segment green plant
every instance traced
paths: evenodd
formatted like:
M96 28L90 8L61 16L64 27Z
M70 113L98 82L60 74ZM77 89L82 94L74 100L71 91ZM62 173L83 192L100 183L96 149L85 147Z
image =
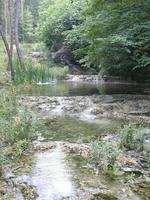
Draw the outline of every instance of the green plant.
M17 154L17 156L21 156L23 152L27 149L28 145L28 140L24 139L23 140L19 140L16 144L15 147L15 151Z
M131 174L125 177L126 182L131 184L134 183L135 175L136 174L132 173Z
M15 60L15 82L16 84L29 83L47 82L48 82L52 80L58 79L59 80L65 77L68 72L68 68L64 67L57 67L53 66L49 67L48 66L47 64L39 63L34 64L29 58L26 62L26 72L24 73L22 73L22 71L20 68L19 64L17 60Z
M130 125L128 126L124 126L123 130L122 128L120 134L121 134L121 138L120 147L123 148L129 149L129 150L134 148L134 137L135 127L134 127Z
M111 145L103 141L96 141L92 143L91 150L90 158L95 164L96 162L98 166L102 167L102 168L106 174L111 175L109 176L114 176L116 174L115 171L115 167L118 155L119 155L119 151L118 149L114 149Z
M107 75L118 76L128 79L133 79L137 81L143 81L148 82L150 73L149 69L150 63L149 53L150 49L150 11L149 13L150 7L149 0L142 1L140 0L121 0L115 1L93 0L71 1L65 0L61 1L58 0L50 4L51 0L46 0L41 3L40 12L40 18L41 24L40 29L43 36L43 40L50 49L56 51L61 45L66 45L74 53L77 62L81 64L85 69L93 68L102 73Z
M144 140L145 134L146 136L145 129L141 127L137 127L133 125L127 125L125 126L124 126L120 133L121 135L120 148L125 148L127 150L131 150L133 149L139 151L143 151Z
M16 157L21 156L23 152L27 149L29 143L34 137L35 131L34 129L32 116L30 112L29 112L24 108L19 107L18 103L17 102L16 95L15 91L13 87L8 87L10 88L2 89L2 93L0 93L0 135L1 139L0 144L0 152L1 150L0 159L0 168L2 168L6 162L8 162L13 161Z

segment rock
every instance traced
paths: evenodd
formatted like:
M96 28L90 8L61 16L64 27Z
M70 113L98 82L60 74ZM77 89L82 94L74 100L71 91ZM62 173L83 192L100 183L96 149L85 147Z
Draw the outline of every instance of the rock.
M150 106L149 101L150 101L150 97L149 95L145 96L134 95L109 95L101 96L103 95L98 96L94 95L96 96L88 96L66 97L20 97L19 102L25 106L36 110L38 109L40 114L41 113L50 116L74 116L78 118L84 117L86 120L86 118L95 120L100 119L106 117L113 118L126 119L131 121L132 122L141 122L150 123L150 117L141 115L130 115L135 111L142 114L141 110L150 110ZM145 143L147 143L147 140L145 140Z
M84 198L83 196L83 200L118 200L118 198L114 196L114 195L110 190L104 189L94 189L96 190L92 189L94 190L90 192L86 195L85 196Z
M94 83L99 81L102 79L97 75L69 75L71 74L67 75L65 79L66 81L79 82L91 82L89 83L93 82Z
M47 142L35 141L31 144L33 144L33 150L36 151L44 151L49 150L55 148L57 144L54 142Z
M150 178L148 177L142 177L144 176L137 178L131 186L134 192L135 191L139 196L140 194L141 198L146 199L144 200L149 200L150 198Z
M139 169L130 167L122 167L121 170L123 170L124 173L133 173L134 174L143 175L143 171Z
M58 50L59 51L53 52L51 54L52 59L53 58L55 62L61 62L67 64L68 64L67 61L71 61L69 62L73 61L73 55L71 51L64 46L62 47Z
M4 175L3 175L6 180L10 179L15 178L15 175L11 172L4 172Z
M90 150L90 145L86 144L69 143L64 143L62 146L64 151L68 153L75 154L79 155L86 158L89 156Z

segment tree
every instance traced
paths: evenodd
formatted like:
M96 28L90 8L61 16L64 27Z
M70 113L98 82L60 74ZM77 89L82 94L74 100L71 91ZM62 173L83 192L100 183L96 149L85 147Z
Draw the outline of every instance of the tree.
M35 36L34 32L33 21L33 16L29 6L27 6L24 11L24 14L22 19L19 24L19 40L22 42L33 42L34 40L34 34Z
M13 49L13 2L12 0L8 0L8 8L10 16L6 16L8 20L9 17L10 31L10 46L7 40L7 35L5 27L7 27L5 23L7 22L2 19L4 18L0 18L3 20L1 20L0 29L0 35L4 43L8 57L8 66L9 66L8 70L10 69L12 81L14 81L14 68L12 59ZM3 14L0 15L3 16ZM1 12L2 14L2 11Z
M19 62L20 62L20 65L23 71L25 72L26 70L22 54L22 52L19 45L19 38L18 31L19 19L21 8L21 0L16 0L15 5L14 11L15 10L14 14L15 12L14 17L14 36L16 48Z
M83 13L85 17L83 22L72 30L67 33L66 39L69 45L71 44L76 55L78 55L81 63L85 66L95 68L106 74L123 76L127 78L131 78L137 80L141 80L148 79L150 75L150 36L150 0L141 1L143 0L123 0L115 1L91 0L89 5L86 8ZM79 38L76 41L75 38Z
M84 0L80 1L60 0L45 0L41 2L39 14L40 14L40 28L42 35L42 37L48 48L52 50L53 51L58 50L65 42L65 34L64 36L65 31L72 30L74 26L76 26L80 24L82 20L82 18L80 15L81 10L83 10L83 9L87 3L88 2Z

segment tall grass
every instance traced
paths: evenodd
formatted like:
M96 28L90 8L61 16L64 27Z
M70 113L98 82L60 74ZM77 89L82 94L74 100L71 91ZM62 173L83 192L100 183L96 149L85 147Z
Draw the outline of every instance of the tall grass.
M54 79L60 80L64 78L68 72L68 68L64 67L49 67L43 64L43 65L39 63L37 64L32 64L34 63L30 60L29 59L26 63L26 71L24 74L20 68L19 64L17 60L15 60L15 83L18 84L24 83L29 82L27 83L32 83L37 82L35 83L41 82L43 82L42 83L51 81L56 80Z

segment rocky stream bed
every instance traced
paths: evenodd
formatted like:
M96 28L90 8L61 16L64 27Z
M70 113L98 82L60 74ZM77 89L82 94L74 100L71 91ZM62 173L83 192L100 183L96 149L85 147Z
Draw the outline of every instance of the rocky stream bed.
M24 152L23 159L19 161L8 171L4 171L3 177L0 183L0 199L17 200L94 200L150 200L150 172L143 154L135 150L120 152L116 164L116 175L114 179L102 172L101 167L102 163L93 163L89 161L91 149L91 133L101 140L113 146L114 152L118 145L120 140L116 129L112 132L105 129L100 131L99 127L104 126L118 127L118 122L122 127L122 124L137 123L142 123L147 136L144 140L144 148L150 148L150 95L104 95L60 97L38 96L22 96L18 97L19 104L24 106L35 114L37 119L48 120L47 123L54 133L45 138L42 134L36 140L31 142L28 150ZM90 138L88 141L81 139L84 135ZM69 137L68 132L74 133L74 137ZM72 128L66 125L72 123ZM61 137L62 133L66 136ZM83 123L86 129L83 129ZM91 126L93 130L89 131ZM77 133L81 131L82 135ZM68 121L71 117L72 121ZM65 127L64 132L61 131ZM101 133L105 130L104 134ZM78 123L74 120L78 120Z

